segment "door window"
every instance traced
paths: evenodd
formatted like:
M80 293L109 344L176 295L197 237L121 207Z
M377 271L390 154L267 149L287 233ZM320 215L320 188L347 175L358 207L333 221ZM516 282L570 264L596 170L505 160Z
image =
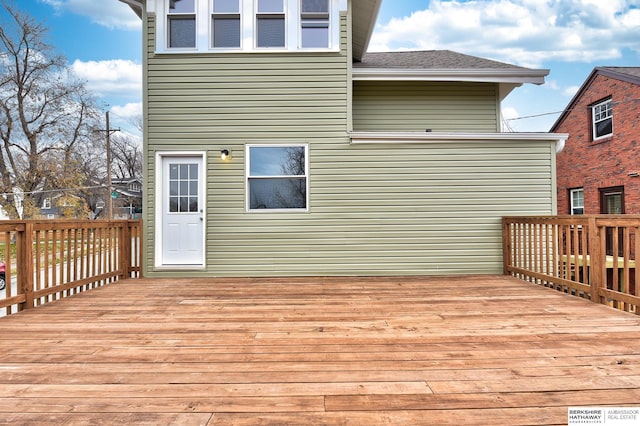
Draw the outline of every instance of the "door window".
M169 166L169 213L187 213L198 212L199 208L198 195L198 164L188 163L171 163Z

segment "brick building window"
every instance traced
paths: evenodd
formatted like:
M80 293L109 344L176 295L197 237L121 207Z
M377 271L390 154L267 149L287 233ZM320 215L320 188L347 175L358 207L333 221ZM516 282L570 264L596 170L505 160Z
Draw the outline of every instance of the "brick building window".
M608 188L600 189L600 194L601 200L600 206L601 210L601 214L625 214L624 203L624 187L612 187Z
M570 189L570 215L577 215L584 214L584 192L583 188Z
M593 139L595 140L612 135L613 131L612 120L612 100L609 99L592 106L592 125Z
M600 206L601 214L625 214L624 201L624 187L612 187L600 189ZM607 227L605 230L606 248L605 246L606 255L613 255L616 250L616 238L614 238L615 227ZM617 243L617 255L622 257L624 245L624 237L623 228L618 228Z

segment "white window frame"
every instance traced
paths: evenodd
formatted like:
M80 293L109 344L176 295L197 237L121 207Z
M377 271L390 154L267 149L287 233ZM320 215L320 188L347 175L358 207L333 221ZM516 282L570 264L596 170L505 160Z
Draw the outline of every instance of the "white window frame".
M219 50L238 50L242 49L243 41L243 25L244 27L243 18L243 0L237 0L238 4L238 13L224 12L216 12L214 7L215 3L215 0L208 0L210 8L209 44L211 49L218 51ZM239 45L235 47L216 47L214 44L214 34L215 28L214 23L216 15L218 17L225 17L236 16L239 18L240 28L240 34Z
M613 120L612 99L609 98L601 102L596 103L591 107L592 115L592 124L593 140L598 140L604 138L610 137L613 133ZM611 132L606 134L601 135L597 136L597 125L602 122L606 121L611 119Z
M42 208L45 209L51 209L52 207L51 203L51 199L50 197L46 197L45 199L44 197Z
M169 51L187 51L191 52L198 49L199 42L198 37L199 32L198 29L199 25L198 12L199 0L194 0L194 11L191 13L170 13L170 0L165 0L165 8L163 21L165 25L164 31L165 39L165 48ZM194 36L195 46L175 47L171 47L170 27L169 22L172 17L187 17L189 16L193 16L195 21L195 32Z
M271 213L294 212L309 212L309 189L310 185L309 170L309 148L308 144L300 143L292 143L290 144L247 144L245 148L245 154L246 162L245 167L246 207L246 211L250 213ZM250 180L255 179L273 179L276 178L288 179L295 178L305 178L306 191L305 208L274 208L252 209L251 205ZM305 175L284 175L262 176L251 176L251 156L250 152L251 148L304 148L305 156Z
M570 193L570 214L573 215L577 215L584 214L584 189L582 188L574 188L569 191ZM581 206L576 204L575 201L575 195L578 194L582 194L582 204ZM575 213L576 209L582 209L582 213Z
M168 18L169 0L147 0L147 15L155 18L156 30L155 52L161 54L208 53L253 53L308 52L339 52L341 47L340 43L341 39L341 14L347 11L348 0L329 0L329 46L325 48L301 48L301 5L300 0L284 0L285 10L285 47L275 48L256 48L256 21L257 5L256 0L240 0L241 38L241 48L212 48L212 29L213 0L195 0L196 32L196 48L169 48Z
M299 48L302 50L327 49L332 45L332 21L331 17L333 16L331 0L326 0L328 8L326 15L322 13L313 13L305 14L303 11L303 4L304 0L299 0L299 34L298 38L299 42ZM303 46L303 30L305 27L305 23L312 23L319 24L326 22L327 34L327 46L319 47L307 47ZM313 21L305 21L305 19L309 19Z

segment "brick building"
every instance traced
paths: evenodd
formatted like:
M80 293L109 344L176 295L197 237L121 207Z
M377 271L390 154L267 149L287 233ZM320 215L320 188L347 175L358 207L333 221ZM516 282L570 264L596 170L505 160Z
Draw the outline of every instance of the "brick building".
M557 170L558 214L640 214L640 67L597 67L592 72L552 128L552 132L570 134L563 150L557 154Z

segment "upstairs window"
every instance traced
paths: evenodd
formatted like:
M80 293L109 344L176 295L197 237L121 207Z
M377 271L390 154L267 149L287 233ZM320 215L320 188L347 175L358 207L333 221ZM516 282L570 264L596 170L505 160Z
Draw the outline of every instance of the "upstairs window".
M281 48L285 47L286 21L284 5L284 0L257 0L256 29L256 47L261 48Z
M240 0L213 0L212 19L212 48L241 48L241 23Z
M155 52L175 54L212 53L229 53L268 52L272 53L311 51L339 52L341 47L341 13L349 3L345 0L146 0L148 16L156 18L156 29Z
M329 24L330 20L329 7L329 0L301 0L301 14L300 18L301 28L301 48L325 48L329 47Z
M607 136L611 136L613 132L612 125L612 99L607 100L599 103L592 106L593 139L596 140Z
M195 0L169 0L169 10L167 16L167 30L168 42L167 44L169 48L196 48L196 25Z
M570 192L571 212L570 210L571 215L579 215L584 214L584 193L583 188L571 189Z

